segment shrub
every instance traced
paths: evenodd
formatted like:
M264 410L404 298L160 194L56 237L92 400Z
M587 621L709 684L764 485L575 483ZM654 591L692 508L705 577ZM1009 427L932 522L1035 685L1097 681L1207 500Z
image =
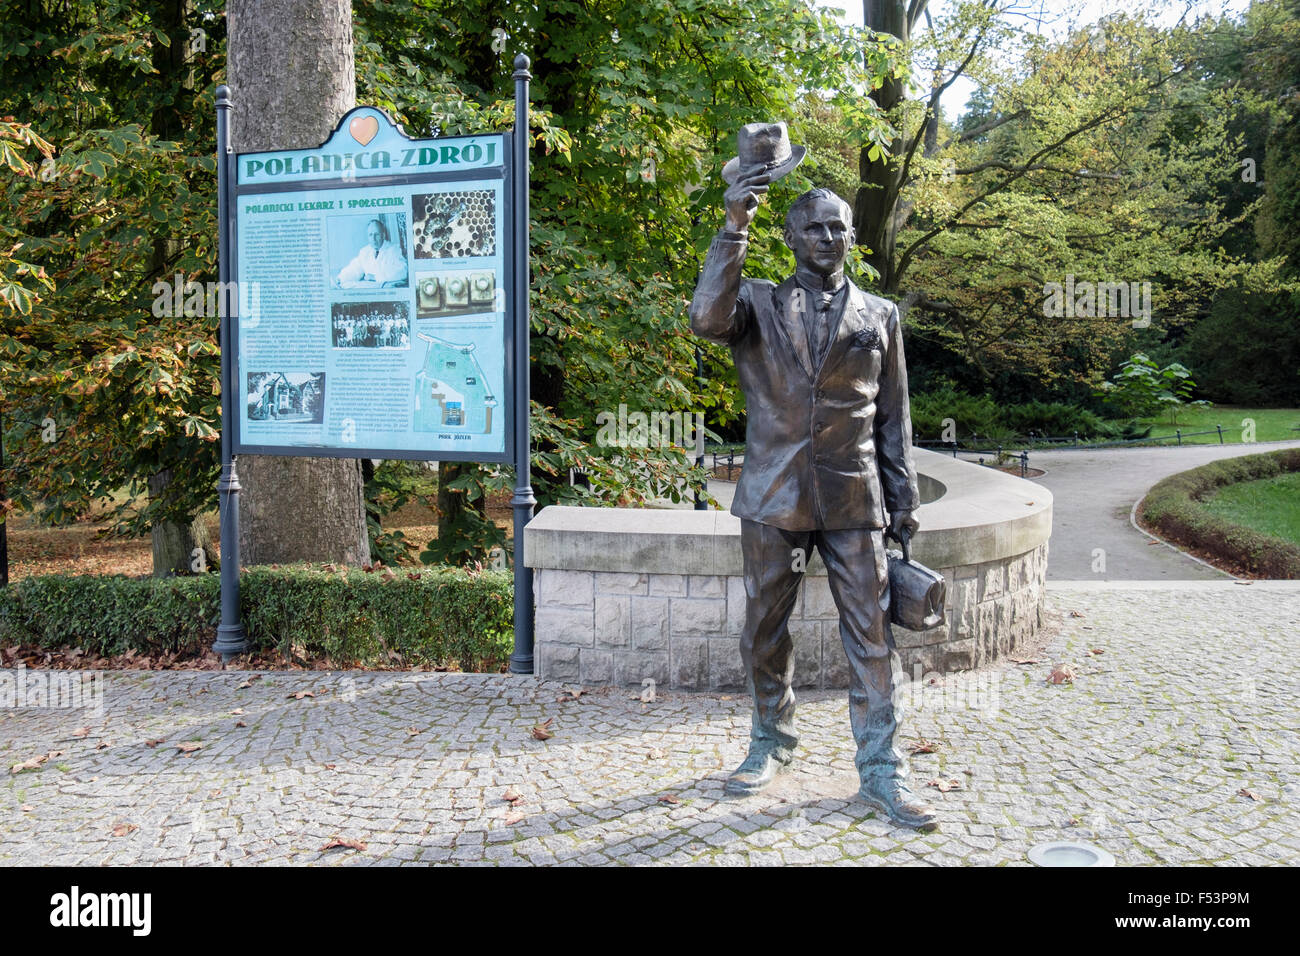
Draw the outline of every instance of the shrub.
M446 568L367 573L356 569L327 572L311 566L249 568L241 572L241 613L253 652L328 658L336 664L391 665L399 654L402 663L488 671L500 670L510 654L513 636L512 574L503 570L478 572ZM54 647L72 644L101 655L117 655L131 649L144 653L200 654L211 646L219 616L219 576L134 579L122 576L50 576L27 578L0 592L0 641Z
M1155 485L1147 494L1140 509L1143 519L1165 536L1184 547L1202 549L1252 573L1273 578L1300 579L1300 547L1277 537L1229 522L1202 507L1199 503L1221 486L1275 476L1284 472L1300 471L1300 448L1226 459L1168 477Z

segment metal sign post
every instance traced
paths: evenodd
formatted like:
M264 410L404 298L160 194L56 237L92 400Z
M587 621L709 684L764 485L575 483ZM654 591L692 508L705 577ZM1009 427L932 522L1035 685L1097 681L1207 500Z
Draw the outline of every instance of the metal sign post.
M516 485L512 499L513 515L514 607L514 648L509 664L510 673L531 674L534 670L532 570L525 565L524 528L532 518L536 502L530 482L530 425L529 202L529 58L521 54L514 59L515 119L513 135L514 169L513 191L514 241L515 245L513 267L514 312L513 317L514 402L516 427L514 442Z

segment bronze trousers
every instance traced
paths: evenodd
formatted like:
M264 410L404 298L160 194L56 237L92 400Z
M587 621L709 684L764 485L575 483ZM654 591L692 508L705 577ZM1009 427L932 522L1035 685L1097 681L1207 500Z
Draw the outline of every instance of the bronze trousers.
M790 762L797 740L794 723L794 644L787 627L804 573L798 569L800 550L804 567L816 546L827 569L831 592L840 616L840 633L850 672L850 724L857 747L856 763L860 776L906 776L906 761L894 743L898 725L894 706L891 658L894 644L889 625L888 573L882 530L867 529L791 532L742 518L741 535L747 603L740 644L742 658L754 704L750 748L772 753L779 761Z

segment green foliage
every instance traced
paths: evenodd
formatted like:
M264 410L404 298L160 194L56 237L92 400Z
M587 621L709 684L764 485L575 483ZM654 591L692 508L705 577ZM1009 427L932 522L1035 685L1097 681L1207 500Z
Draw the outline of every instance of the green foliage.
M334 665L390 665L395 662L486 671L501 670L511 650L513 635L513 587L508 572L468 572L449 569L393 572L323 571L316 567L257 568L241 572L242 615L253 651L309 659L326 656ZM120 654L131 649L146 653L200 654L211 646L219 613L219 581L216 575L155 579L97 576L47 576L24 579L0 591L0 643L35 643L48 648L74 644L98 655Z
M946 419L952 419L958 440L967 440L972 434L989 441L1024 439L1032 432L1038 437L1072 437L1077 433L1081 440L1121 438L1122 429L1086 409L1065 403L1033 402L1018 404L999 403L987 395L975 396L960 392L949 384L929 392L914 394L910 400L914 435L921 440L941 440Z
M1275 578L1300 578L1300 545L1234 522L1213 512L1203 504L1223 487L1300 472L1300 450L1289 449L1271 453L1225 459L1169 477L1156 484L1147 494L1141 506L1142 518L1164 536L1187 548L1204 550L1256 575Z
M1176 425L1178 410L1186 406L1209 406L1209 401L1189 399L1196 385L1186 367L1174 362L1161 368L1144 353L1137 353L1124 363L1111 382L1103 383L1097 394L1125 414L1140 417L1150 416L1162 410L1169 411L1170 423Z

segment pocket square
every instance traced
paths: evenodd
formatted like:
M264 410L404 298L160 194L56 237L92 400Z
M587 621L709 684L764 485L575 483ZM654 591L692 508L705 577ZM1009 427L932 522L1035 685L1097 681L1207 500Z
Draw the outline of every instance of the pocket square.
M871 326L855 332L852 339L853 347L858 348L876 350L880 349L881 341L879 332L876 327Z

